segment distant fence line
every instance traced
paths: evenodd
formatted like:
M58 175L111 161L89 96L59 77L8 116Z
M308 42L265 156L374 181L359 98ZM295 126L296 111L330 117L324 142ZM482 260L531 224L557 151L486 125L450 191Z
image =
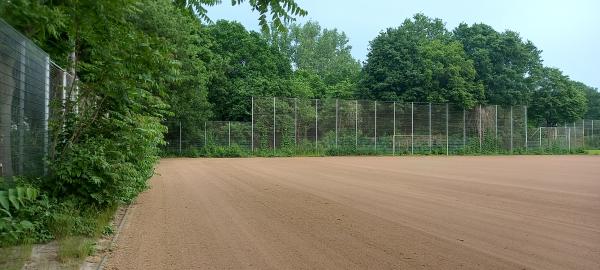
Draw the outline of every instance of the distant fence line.
M527 126L527 108L523 106L513 106L481 105L471 109L464 109L451 104L413 103L331 99L323 100L290 98L263 97L251 99L251 122L209 121L204 124L204 130L192 132L196 136L179 132L178 136L169 136L167 151L180 153L205 147L235 147L247 152L284 151L311 153L335 152L397 154L450 154L464 152L524 152L532 150L569 150L599 146L600 142L593 134L600 135L600 121L596 121L596 128L593 120L583 120L561 127L545 127L533 128Z

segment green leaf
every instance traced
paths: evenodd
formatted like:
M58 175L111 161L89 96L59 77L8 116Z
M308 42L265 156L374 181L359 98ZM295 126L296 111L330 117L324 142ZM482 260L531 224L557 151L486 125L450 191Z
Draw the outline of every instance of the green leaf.
M28 230L33 228L33 224L30 221L24 220L19 223L23 229L24 229Z
M23 187L18 187L16 188L17 194L17 199L21 205L24 205L24 203L23 199L25 199L25 188Z
M12 204L15 209L18 210L20 209L20 205L18 200L17 197L17 193L15 189L9 189L8 192L8 199Z
M38 194L38 190L37 189L28 187L26 190L26 196L27 200L32 201L36 198Z
M9 211L10 209L10 205L8 199L8 195L7 191L0 191L0 205L3 209L4 210Z

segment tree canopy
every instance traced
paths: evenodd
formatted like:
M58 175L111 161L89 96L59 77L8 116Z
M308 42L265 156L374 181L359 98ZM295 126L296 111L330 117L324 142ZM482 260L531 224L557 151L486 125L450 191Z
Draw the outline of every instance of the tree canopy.
M417 14L411 19L405 20L399 28L388 28L385 32L381 32L370 44L371 47L361 76L360 96L367 98L390 100L432 102L450 102L459 104L466 107L470 107L483 100L483 86L475 80L476 71L473 66L473 61L468 58L459 42L454 40L441 20L428 18L422 14Z
M252 96L296 96L290 85L292 73L291 66L286 56L272 46L256 32L247 31L241 24L235 22L219 21L215 24L207 27L207 32L213 41L213 45L210 49L216 56L211 65L214 73L209 82L209 99L214 105L215 119L247 120L250 113L250 100Z
M531 120L542 126L554 126L566 123L571 123L581 118L587 110L587 102L585 94L581 84L573 82L559 70L554 68L543 68L541 72L540 78L536 83L536 87L532 94L532 102L528 109Z
M530 94L535 83L537 73L541 66L540 51L529 41L523 41L518 33L512 31L498 32L488 25L482 24L469 25L462 23L453 32L453 38L460 42L468 56L474 63L477 81L484 85L486 102L490 104L507 105L527 105L530 101Z
M405 20L401 26L381 32L370 44L370 50L360 76L360 84L357 90L357 95L364 98L407 101L430 102L449 102L468 107L478 104L492 104L504 106L519 105L528 105L530 119L550 125L574 121L585 116L589 117L598 116L598 95L596 90L581 83L572 81L559 70L543 67L540 51L532 42L522 39L518 33L508 30L500 33L488 25L480 23L471 25L461 24L452 31L448 31L441 19L433 19L417 13L413 18Z
M348 38L345 33L334 29L322 28L318 22L309 21L304 24L294 23L288 26L286 32L266 33L265 37L269 40L270 44L287 56L294 70L294 87L300 88L299 92L305 92L309 97L324 98L352 98L361 68L360 62L352 57Z

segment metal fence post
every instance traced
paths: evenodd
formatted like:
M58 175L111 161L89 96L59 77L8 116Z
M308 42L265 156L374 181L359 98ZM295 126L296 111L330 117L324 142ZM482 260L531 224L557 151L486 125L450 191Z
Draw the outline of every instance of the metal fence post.
M49 157L49 152L50 146L49 135L50 129L49 131L50 111L50 58L46 55L44 64L45 66L45 81L44 104L44 123L43 127L44 131L44 156ZM44 175L46 175L48 167L44 161Z
M25 104L26 80L26 69L27 57L26 59L27 52L25 43L25 39L20 44L21 48L21 52L19 74L19 109L17 130L18 134L18 159L17 168L18 172L14 175L20 175L24 173L25 154L24 150L25 150Z
M571 129L570 127L566 129L568 129L568 150L571 151Z
M467 109L463 108L463 148L466 148L466 110Z
M513 107L511 104L510 109L510 151L512 154L513 150Z
M395 157L395 144L396 126L396 103L394 100L393 105L393 131L392 140L393 154Z
M315 150L318 154L318 99L315 99Z
M582 149L585 149L585 133L586 135L585 128L585 121L586 120L582 119L582 129L581 127L582 133L582 137L581 135L582 141Z
M205 121L204 130L204 144L205 142L204 147L208 146L207 145L207 121Z
M411 102L411 154L414 154L414 102Z
M539 127L539 148L542 149L542 129L543 128Z
M297 98L294 98L294 136L295 146L297 146Z
M338 113L339 107L338 99L336 99L336 106L335 111L336 115L335 130L335 147L338 148Z
M480 103L479 108L479 124L479 147L480 153L482 150L482 140L483 136L482 121L482 107Z
M573 122L573 133L575 144L577 143L577 136L576 132L577 132L576 124L577 123Z
M590 120L592 121L591 124L591 139L593 143L595 143L594 138L594 120ZM597 145L594 145L594 147L597 147Z
M182 150L182 124L180 120L179 122L179 154L181 154ZM206 125L206 122L205 123Z
M377 101L374 101L374 150L377 151Z
M231 121L228 121L228 147L231 147Z
M273 97L273 145L273 153L275 153L276 147L276 99L277 98Z
M524 106L524 115L525 119L524 123L525 129L525 150L527 153L528 149L528 131L527 108L528 107Z
M564 125L564 130L565 138L568 144L570 144L570 135L568 129L570 129L570 128L569 124L565 122Z
M449 105L450 104L446 103L446 154L449 155Z
M254 152L254 98L252 95L251 102L251 152Z
M495 133L496 147L498 143L498 105L495 105Z
M432 151L432 105L430 101L429 106L429 115L428 119L429 123L429 146L430 154Z
M355 100L355 150L359 149L358 148L358 102L359 101Z

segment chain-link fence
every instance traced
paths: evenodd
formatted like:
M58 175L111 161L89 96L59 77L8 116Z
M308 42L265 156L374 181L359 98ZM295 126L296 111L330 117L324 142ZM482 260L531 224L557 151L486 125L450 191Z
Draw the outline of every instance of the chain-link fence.
M7 177L19 175L42 176L46 170L44 161L50 150L49 120L55 112L51 110L50 100L63 100L66 95L66 85L73 83L73 77L59 67L52 63L48 55L31 41L22 35L5 22L0 19L0 176Z
M600 149L600 121L596 120L581 120L573 123L555 127L542 127L532 130L532 135L530 141L530 147L548 150L562 150L585 149Z
M253 132L251 150L256 151L287 149L298 151L310 150L317 153L328 151L333 152L371 152L384 154L453 153L464 151L492 151L503 150L508 152L528 148L527 110L525 106L517 106L504 108L499 106L479 106L472 109L463 109L450 104L384 102L378 101L328 99L324 100L307 100L291 98L274 98L253 98L252 113Z
M193 131L192 134L201 134L193 141L189 141L184 127L173 122L166 124L172 126L167 146L168 151L181 153L193 149L200 149L205 146L216 147L233 147L249 153L261 154L282 152L292 154L388 154L392 155L415 154L503 153L537 151L563 151L600 147L600 121L585 120L559 127L548 127L535 128L527 125L527 108L523 106L504 107L495 105L480 106L467 110L451 104L385 102L361 100L276 98L253 98L250 122L209 121L205 123L204 130Z
M386 154L392 155L415 154L434 154L539 152L544 151L558 152L589 148L600 148L600 121L584 120L558 127L530 127L527 123L527 108L523 106L504 107L495 105L479 106L467 110L451 104L385 102L361 100L277 98L263 98L253 98L250 122L209 121L205 123L204 130L192 131L197 139L190 141L180 125L172 122L166 125L172 126L167 145L168 152L177 153L206 147L234 147L239 150L257 154L284 152L291 154Z

